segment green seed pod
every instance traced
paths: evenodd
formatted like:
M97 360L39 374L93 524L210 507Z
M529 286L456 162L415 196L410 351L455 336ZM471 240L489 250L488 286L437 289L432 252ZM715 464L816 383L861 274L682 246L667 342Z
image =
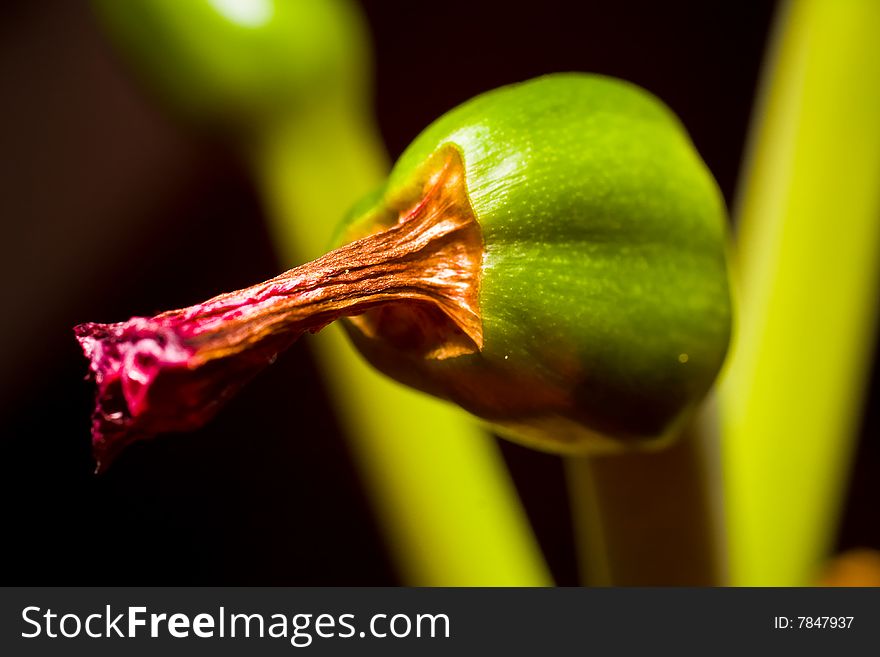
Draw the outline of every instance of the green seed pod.
M591 74L557 74L492 91L451 110L421 133L399 159L384 186L357 206L343 226L337 243L344 243L384 229L415 214L433 213L439 224L454 216L463 228L453 234L443 260L436 262L437 303L405 302L388 304L344 321L355 344L376 367L404 383L456 403L491 424L502 434L544 450L584 454L610 448L663 444L682 423L711 386L723 362L729 340L731 316L726 259L726 212L716 184L675 115L653 96L630 84ZM470 269L472 276L446 284L450 272Z
M176 110L200 120L241 131L249 130L314 107L362 107L368 92L370 58L367 31L356 4L346 0L136 0L93 0L97 11L113 38L133 58L152 84Z

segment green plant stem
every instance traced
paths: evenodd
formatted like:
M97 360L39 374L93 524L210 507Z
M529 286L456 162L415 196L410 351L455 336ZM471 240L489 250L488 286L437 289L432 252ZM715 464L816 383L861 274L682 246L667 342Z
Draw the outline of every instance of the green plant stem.
M805 0L786 5L777 25L756 110L738 207L739 331L721 393L732 578L733 584L790 586L812 584L833 543L871 355L877 313L880 230L880 3L870 0Z
M706 586L722 584L725 580L725 569L721 552L719 504L715 474L718 470L713 432L707 429L705 419L700 419L689 426L675 444L653 453L630 453L566 459L566 466L582 582L595 586Z
M484 585L549 585L552 581L494 441L460 410L391 381L368 366L337 327L331 326L311 340L334 404L348 435L390 547L406 584L435 586ZM272 128L253 142L252 159L268 208L279 247L291 266L313 258L326 250L336 225L352 203L383 180L388 166L371 125L350 114L320 111Z

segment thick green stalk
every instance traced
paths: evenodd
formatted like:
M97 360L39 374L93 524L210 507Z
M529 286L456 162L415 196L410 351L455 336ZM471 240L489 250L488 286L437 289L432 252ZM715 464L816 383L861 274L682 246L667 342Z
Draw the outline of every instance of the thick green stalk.
M871 352L877 310L880 216L880 4L871 0L805 0L787 5L779 23L755 115L750 155L745 166L739 208L739 332L722 395L723 422L732 581L743 585L804 585L812 582L833 543Z
M566 473L570 495L581 578L585 584L597 586L707 586L724 584L726 580L720 509L716 432L709 425L710 409L705 409L700 418L690 424L675 444L654 453L630 453L566 459Z
M336 325L313 337L313 343L336 408L351 441L386 532L387 540L407 584L415 585L547 585L552 582L494 441L459 409L391 381L368 366ZM266 199L278 245L292 266L325 252L337 222L352 203L383 179L387 166L373 129L359 116L321 111L273 127L255 141L251 157Z

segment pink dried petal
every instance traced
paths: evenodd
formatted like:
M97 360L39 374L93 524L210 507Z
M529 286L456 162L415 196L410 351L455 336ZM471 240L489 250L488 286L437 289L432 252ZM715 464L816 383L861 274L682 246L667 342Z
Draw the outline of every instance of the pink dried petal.
M379 305L405 302L406 308L397 316L410 319L414 329L407 333L407 348L418 347L426 357L443 357L482 347L482 323L477 310L482 241L463 187L463 166L454 152L424 182L421 196L413 206L400 212L397 224L338 249L259 285L222 295L188 308L165 312L151 318L138 317L116 324L83 323L74 329L98 388L92 423L93 451L100 471L128 444L161 432L193 430L208 421L235 392L306 331L315 332L339 317L361 314ZM448 331L436 319L439 315L456 328Z

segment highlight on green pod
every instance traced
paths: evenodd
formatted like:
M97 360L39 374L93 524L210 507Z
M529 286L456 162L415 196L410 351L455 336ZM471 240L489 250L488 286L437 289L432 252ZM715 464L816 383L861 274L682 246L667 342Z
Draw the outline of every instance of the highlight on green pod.
M369 92L369 39L364 21L356 5L346 0L129 0L93 0L93 5L119 48L131 58L151 85L173 108L197 121L232 131L246 132L313 107L360 106Z
M674 436L714 381L725 356L732 321L727 280L725 211L717 187L677 119L660 101L629 83L590 74L557 74L488 92L447 113L426 129L401 156L384 185L357 205L340 229L336 250L263 283L186 308L117 324L86 324L76 328L100 390L92 427L96 454L103 465L127 443L164 431L193 428L208 420L235 391L302 334L344 317L351 340L374 366L407 384L456 403L513 438L547 451L578 453L662 445Z
M410 385L454 401L508 435L540 448L565 453L593 452L620 445L648 445L672 435L710 387L723 361L729 339L731 316L727 277L725 209L716 185L678 121L658 100L632 85L606 77L562 73L486 93L446 114L422 133L400 158L379 196L350 215L339 241L374 233L417 214L436 214L439 222L460 221L453 269L473 268L472 282L443 293L445 303L469 309L467 320L422 304L389 304L345 321L353 341L374 365ZM446 272L438 266L438 282Z

